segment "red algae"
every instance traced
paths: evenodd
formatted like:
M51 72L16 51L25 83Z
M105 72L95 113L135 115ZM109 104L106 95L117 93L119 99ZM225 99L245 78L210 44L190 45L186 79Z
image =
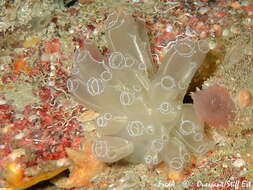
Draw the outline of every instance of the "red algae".
M48 54L52 54L58 52L60 49L60 43L59 39L52 39L52 40L45 42L45 53Z
M194 103L194 108L197 114L201 120L214 127L221 127L226 128L229 126L229 122L233 121L233 120L235 116L234 112L235 110L235 106L229 94L227 89L216 84L212 86L211 86L207 89L195 92L192 96Z

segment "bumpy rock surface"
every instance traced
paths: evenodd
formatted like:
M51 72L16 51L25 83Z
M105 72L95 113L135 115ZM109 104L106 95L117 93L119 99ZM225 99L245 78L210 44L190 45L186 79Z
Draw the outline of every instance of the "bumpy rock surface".
M107 32L106 36L111 53L108 58L103 57L90 41L86 41L85 45L85 49L79 49L75 55L75 64L72 72L72 76L68 81L67 85L69 90L79 102L87 107L100 113L96 120L97 126L97 137L94 138L93 145L93 153L106 162L111 163L121 159L125 159L133 163L144 162L150 165L155 165L164 160L172 169L181 170L190 159L191 153L202 154L206 153L213 144L205 137L203 130L203 124L197 118L193 108L192 104L183 104L183 98L189 84L195 72L204 59L205 55L209 49L206 41L202 40L194 41L190 39L179 36L177 40L168 44L168 53L160 63L157 72L151 72L155 70L148 44L148 40L145 28L142 24L136 22L131 16L111 14L107 21Z

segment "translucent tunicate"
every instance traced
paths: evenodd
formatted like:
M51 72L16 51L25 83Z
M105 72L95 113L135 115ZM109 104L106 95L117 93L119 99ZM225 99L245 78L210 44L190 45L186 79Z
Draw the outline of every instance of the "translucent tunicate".
M182 170L189 161L192 153L199 154L203 154L209 150L212 144L207 139L204 133L203 124L198 120L191 104L183 104L183 98L194 74L204 59L206 54L209 50L209 46L207 40L194 40L187 37L179 36L167 46L168 52L161 61L159 59L159 68L154 64L148 43L148 39L147 31L142 23L135 21L133 17L126 15L111 14L106 21L106 29L105 38L111 54L107 57L102 55L96 46L89 40L86 44L85 49L80 49L75 52L75 64L73 68L72 75L67 83L68 90L76 97L76 100L85 105L88 109L93 109L101 114L96 118L97 130L97 136L93 141L93 154L105 162L111 163L123 159L134 163L143 162L149 165L154 165L163 160L170 167L175 170Z

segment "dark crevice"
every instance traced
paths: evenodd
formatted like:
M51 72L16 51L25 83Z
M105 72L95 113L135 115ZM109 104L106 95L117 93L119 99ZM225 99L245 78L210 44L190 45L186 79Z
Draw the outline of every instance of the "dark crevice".
M78 0L63 0L64 4L64 6L68 8L72 6L74 6L77 1Z
M220 59L221 59L221 54L218 52L216 52L210 51L206 56L204 60L204 61L196 72L190 84L186 94L185 95L183 101L183 103L193 103L193 101L190 94L196 90L196 88L197 88L201 89L204 82L208 79L213 76L217 69L218 65L217 60Z
M183 102L184 104L191 103L192 104L193 103L193 99L191 98L190 93L187 93L184 97Z

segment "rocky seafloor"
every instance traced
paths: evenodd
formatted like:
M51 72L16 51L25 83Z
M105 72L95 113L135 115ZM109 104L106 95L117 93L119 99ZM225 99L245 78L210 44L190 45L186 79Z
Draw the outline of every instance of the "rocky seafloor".
M253 106L252 101L253 81L253 3L249 0L220 0L173 1L139 0L83 0L75 1L68 0L24 1L18 0L8 1L0 0L0 137L0 188L5 190L16 189L44 190L49 189L105 189L121 190L198 189L228 190L233 189L253 189ZM141 163L130 163L124 160L113 163L105 163L95 156L91 150L90 140L98 136L95 118L102 114L95 110L91 110L88 105L78 103L66 83L72 76L78 50L86 49L88 39L98 48L96 62L102 57L106 60L110 55L112 50L107 40L107 24L111 14L116 12L129 15L132 19L141 21L147 32L146 43L150 45L150 55L154 66L151 73L159 71L159 67L168 54L168 47L180 38L186 38L196 42L203 40L208 47L204 59L192 77L188 88L183 94L183 103L193 104L196 114L203 125L203 134L214 143L211 149L200 155L192 153L188 162L181 171L174 170L162 162L153 164ZM110 101L104 100L105 108ZM99 92L92 88L93 94ZM125 104L131 103L127 98Z

